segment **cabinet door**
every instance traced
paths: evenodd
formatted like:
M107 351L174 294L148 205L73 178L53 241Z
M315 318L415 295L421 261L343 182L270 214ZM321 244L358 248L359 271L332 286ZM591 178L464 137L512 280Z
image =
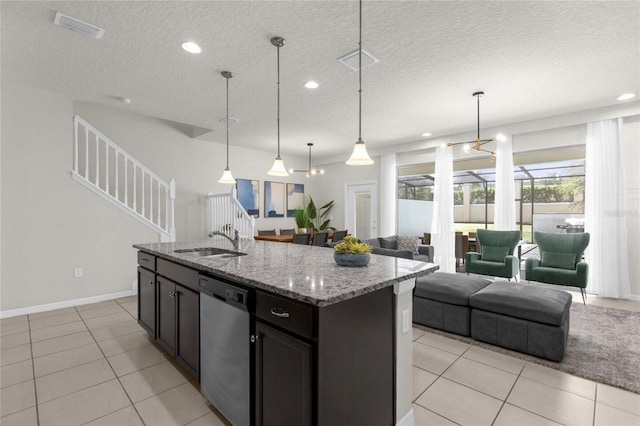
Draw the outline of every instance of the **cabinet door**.
M312 350L311 345L274 329L256 320L256 333L258 338L256 344L256 424L265 426L278 425L312 425L312 409L311 358Z
M143 268L138 268L138 323L148 332L151 337L155 339L156 335L156 288L155 275L154 273Z
M173 356L175 356L176 336L176 300L175 298L176 284L166 278L158 277L157 281L158 291L158 302L157 339L158 343Z
M200 356L199 351L200 347L199 340L199 322L200 318L199 311L200 307L199 294L188 289L180 285L176 284L177 304L177 339L176 356L179 361L197 377L199 377L199 360Z

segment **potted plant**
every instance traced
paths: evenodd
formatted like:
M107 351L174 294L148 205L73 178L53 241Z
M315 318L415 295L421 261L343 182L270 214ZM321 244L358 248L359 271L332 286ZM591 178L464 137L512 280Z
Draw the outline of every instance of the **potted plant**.
M294 211L294 219L296 223L297 229L296 233L307 233L307 229L311 227L311 223L307 213L306 209L298 209Z
M357 238L350 236L346 237L339 243L334 246L334 259L339 266L365 266L369 263L372 246L368 244L359 242Z
M334 204L333 200L318 208L316 207L312 197L309 197L309 202L305 209L309 222L310 228L315 232L331 230L335 232L336 228L329 226L330 222L330 219L323 220L327 216Z

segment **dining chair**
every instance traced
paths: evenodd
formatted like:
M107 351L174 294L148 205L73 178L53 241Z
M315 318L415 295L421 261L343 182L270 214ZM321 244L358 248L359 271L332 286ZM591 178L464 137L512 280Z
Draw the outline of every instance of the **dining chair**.
M315 246L325 246L328 240L328 232L318 232L313 235L312 245Z
M295 229L279 229L280 235L294 235L296 234Z
M336 243L341 241L345 238L348 233L348 230L338 230L340 231L335 231L332 238L332 242Z
M302 233L300 234L295 234L293 237L293 244L309 245L311 238L311 234L307 233Z
M258 235L261 236L275 236L276 234L275 228L271 230L258 230Z

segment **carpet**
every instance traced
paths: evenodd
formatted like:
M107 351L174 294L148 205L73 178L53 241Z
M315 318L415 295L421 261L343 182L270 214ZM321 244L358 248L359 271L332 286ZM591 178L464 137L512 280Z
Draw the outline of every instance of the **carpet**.
M640 313L620 309L577 303L573 303L571 307L570 327L569 336L565 358L559 363L535 357L477 341L471 338L457 335L415 324L419 328L450 338L565 372L579 377L631 391L640 394Z

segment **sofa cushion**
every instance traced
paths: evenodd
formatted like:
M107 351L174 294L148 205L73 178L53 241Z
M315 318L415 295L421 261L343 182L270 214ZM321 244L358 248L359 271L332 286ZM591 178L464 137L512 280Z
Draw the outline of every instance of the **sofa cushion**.
M376 247L374 247L372 253L382 255L396 257L409 259L413 259L414 254L410 251L404 250L397 250L387 249Z
M416 256L418 253L419 237L415 236L397 236L397 250L408 250L412 251Z
M378 238L372 238L370 239L360 240L360 242L368 244L373 247L376 248L380 248L381 246Z
M504 260L508 254L509 250L507 247L481 246L482 253L481 254L481 259L487 261L500 262L504 262Z
M469 303L469 296L490 284L490 281L482 278L460 274L437 272L417 279L414 296L435 300L441 302L457 305L467 306Z
M424 254L420 254L418 255L413 255L413 260L415 260L425 262L430 262L431 260L429 255Z
M575 254L571 253L562 253L546 251L541 251L541 266L545 267L566 269L573 270L575 269Z
M518 284L502 281L498 281L491 284L469 297L469 303L472 308L545 324L560 325L564 322L569 312L572 299L571 295L565 291L529 285Z
M382 238L378 238L380 245L381 248L388 249L398 249L397 245L398 243L397 236L393 236Z

